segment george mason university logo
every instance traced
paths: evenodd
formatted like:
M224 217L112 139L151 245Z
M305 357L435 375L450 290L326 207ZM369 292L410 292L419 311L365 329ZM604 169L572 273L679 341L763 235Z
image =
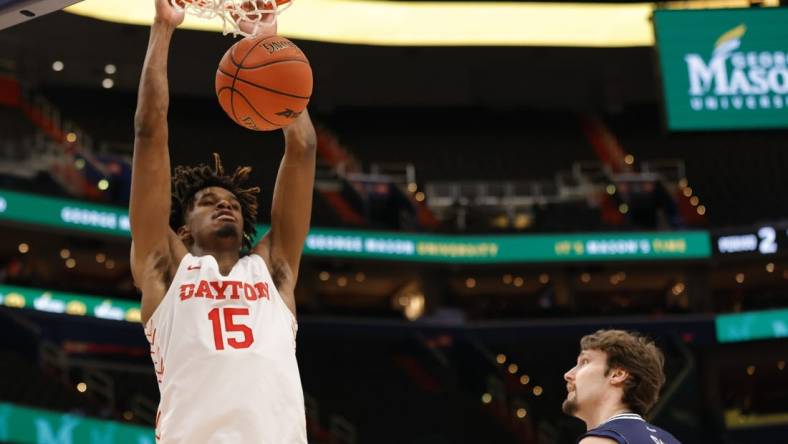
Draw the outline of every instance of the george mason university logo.
M691 110L696 111L752 110L788 108L788 53L783 50L753 51L740 51L743 39L747 31L746 25L742 24L720 35L707 62L701 54L693 53L685 54L684 58L689 79L689 98Z

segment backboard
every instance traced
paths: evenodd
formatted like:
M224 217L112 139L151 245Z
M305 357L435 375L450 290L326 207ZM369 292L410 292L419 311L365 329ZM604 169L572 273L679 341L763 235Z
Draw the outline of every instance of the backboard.
M73 4L77 3L82 0L0 0L0 29L4 29L20 23L34 19L39 16L62 9Z

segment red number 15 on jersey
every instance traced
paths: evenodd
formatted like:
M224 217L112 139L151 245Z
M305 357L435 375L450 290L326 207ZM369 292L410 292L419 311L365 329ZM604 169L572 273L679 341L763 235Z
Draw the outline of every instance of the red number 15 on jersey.
M233 317L243 315L249 315L249 308L239 308L227 307L222 309L216 307L210 311L208 317L212 323L215 346L216 350L224 350L224 342L222 326L220 315L221 311L224 322L224 331L229 332L240 332L243 336L243 340L238 340L234 338L227 338L227 344L231 347L237 349L249 348L254 341L253 333L250 327L246 325L235 323Z

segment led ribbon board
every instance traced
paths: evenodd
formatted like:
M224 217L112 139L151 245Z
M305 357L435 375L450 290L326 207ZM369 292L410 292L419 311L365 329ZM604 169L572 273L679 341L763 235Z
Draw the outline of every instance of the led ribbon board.
M0 403L0 441L18 443L71 443L94 444L155 444L154 430L150 428L123 424L118 422L94 419L81 416L19 406L8 403Z
M84 316L117 321L140 322L140 303L122 300L113 300L101 297L6 285L0 285L0 305L12 308L22 308L51 313ZM749 341L761 339L788 338L788 309L783 310L759 311L715 316L715 323L718 343ZM4 417L0 403L0 442L4 442L2 422Z
M750 8L718 10L657 10L654 15L656 42L661 70L667 127L672 130L709 130L788 127L788 20L788 8Z
M421 262L490 264L502 263L602 261L700 259L710 257L711 248L708 231L698 231L601 233L542 235L458 236L312 228L306 241L304 251L305 255ZM0 190L0 221L5 220L56 228L130 237L128 212L116 207ZM266 233L268 226L258 225L258 234Z
M404 260L428 262L471 263L579 262L588 261L680 259L708 258L711 253L708 232L685 231L661 233L607 233L551 235L461 236L448 236L389 233L372 233L355 231L314 229L306 241L305 254L357 258Z
M79 316L86 316L109 320L136 322L141 320L140 306L138 302L115 300L93 296L8 285L0 285L0 306L32 309L38 311Z
M757 311L734 314L718 315L715 320L718 342L722 343L783 338L788 338L788 309L780 310Z
M89 203L80 201L54 198L32 194L9 191L0 189L0 220L7 220L24 223L102 234L130 236L130 227L127 211L114 207Z

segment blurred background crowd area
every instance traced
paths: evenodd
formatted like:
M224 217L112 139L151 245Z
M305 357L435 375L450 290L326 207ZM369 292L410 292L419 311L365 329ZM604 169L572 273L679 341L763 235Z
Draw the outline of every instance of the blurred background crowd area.
M295 40L310 59L316 80L310 111L318 132L318 163L312 224L296 292L299 315L298 358L306 400L310 443L573 443L583 424L560 413L565 393L563 373L574 365L580 337L599 328L629 328L652 336L666 353L668 382L650 419L687 443L788 443L788 218L787 131L779 128L671 131L656 47L436 46L375 46ZM97 429L119 423L151 442L159 391L139 319L139 298L129 271L128 205L137 85L149 29L58 12L0 31L0 350L0 421L37 419L62 438L63 413L85 415ZM217 62L231 42L218 34L179 29L170 59L170 151L173 165L207 163L212 152L220 152L226 167L252 165L252 181L261 186L260 230L269 222L270 197L284 142L280 132L252 133L233 124L217 105L212 86ZM779 37L775 47L788 52L788 39Z

